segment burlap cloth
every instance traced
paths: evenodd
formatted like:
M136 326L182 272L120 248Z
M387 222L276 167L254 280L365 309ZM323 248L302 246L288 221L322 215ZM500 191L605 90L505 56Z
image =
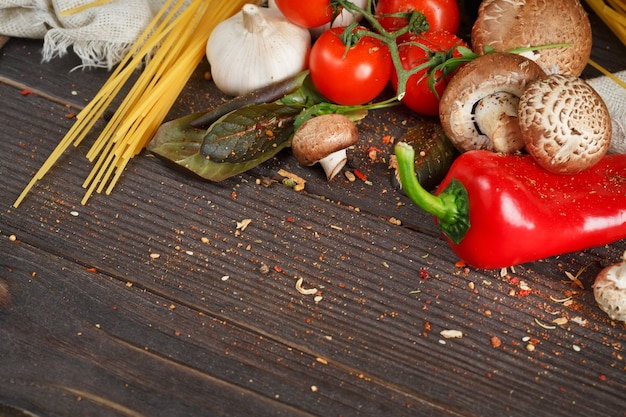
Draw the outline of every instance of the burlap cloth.
M602 97L608 108L612 118L612 126L613 134L609 151L615 153L626 153L626 89L621 86L611 79L605 76L600 77L587 80L591 85ZM621 72L614 74L623 81L626 81L626 70Z
M165 2L165 0L111 0L63 17L63 13L74 8L95 3L95 0L0 0L0 34L15 37L43 39L42 59L48 61L55 57L65 55L71 46L85 67L100 67L111 68L123 58L125 54Z
M96 0L0 0L0 34L14 37L43 38L42 60L47 61L58 56L63 56L71 46L81 60L84 67L100 67L111 68L123 58L125 54L167 0L116 0L102 1L97 5L66 16L60 15L65 11L91 4L95 4ZM600 93L612 114L614 135L610 152L626 153L626 90L607 77L602 76L588 81ZM626 81L626 70L615 75Z

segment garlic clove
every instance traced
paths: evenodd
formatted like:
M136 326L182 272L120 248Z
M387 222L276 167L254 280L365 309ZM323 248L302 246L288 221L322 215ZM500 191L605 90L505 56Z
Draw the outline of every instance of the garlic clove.
M290 22L276 9L271 9L250 4L245 4L240 12L216 26L207 42L206 55L211 67L212 78L218 88L225 94L232 96L238 96L290 77L308 68L308 57L311 46L311 36L309 31Z

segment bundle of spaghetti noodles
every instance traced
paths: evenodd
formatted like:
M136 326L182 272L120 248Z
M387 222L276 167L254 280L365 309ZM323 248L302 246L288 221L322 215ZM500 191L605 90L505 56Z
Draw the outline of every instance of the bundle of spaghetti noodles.
M626 46L626 1L622 0L584 0L611 30L622 43Z
M125 56L96 95L76 117L76 121L31 180L14 203L14 207L18 207L36 182L44 177L70 145L78 146L89 133L136 70L146 61L145 67L122 102L90 148L86 156L95 165L83 184L86 191L80 204L85 204L94 192L110 194L129 161L143 149L156 132L204 55L207 40L214 27L223 20L238 12L247 1L243 0L167 0L162 8ZM93 4L102 3L97 0Z

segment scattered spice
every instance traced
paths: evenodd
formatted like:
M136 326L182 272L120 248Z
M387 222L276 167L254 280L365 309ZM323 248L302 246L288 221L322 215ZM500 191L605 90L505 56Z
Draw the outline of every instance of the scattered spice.
M457 330L442 330L440 333L441 336L447 339L454 338L461 338L463 337L463 333L461 331Z
M317 288L305 288L302 286L304 281L303 277L300 277L296 282L295 287L298 292L304 295L314 295L318 292Z
M496 348L500 347L502 343L501 339L496 336L492 336L490 339L491 346L494 348Z
M569 278L572 283L577 286L581 289L584 290L585 288L583 284L579 279L583 272L587 269L588 265L581 268L577 271L576 275L574 275L568 271L565 271L565 275Z
M560 299L558 299L552 296L550 296L550 298L553 302L560 303L565 303L572 300L572 296Z
M550 330L556 329L556 326L552 325L545 324L540 321L536 318L533 320L541 327L545 329Z
M289 179L293 181L294 183L293 187L290 187L295 191L300 191L304 190L306 181L301 177L297 175L287 171L283 169L278 170L278 175Z
M252 219L245 219L236 223L236 230L240 230L242 232L246 229L249 224L251 223Z
M463 268L467 266L466 262L463 260L459 260L455 263L455 267L458 268Z
M355 176L359 179L364 182L367 182L367 176L359 170L358 169L354 169L353 172Z

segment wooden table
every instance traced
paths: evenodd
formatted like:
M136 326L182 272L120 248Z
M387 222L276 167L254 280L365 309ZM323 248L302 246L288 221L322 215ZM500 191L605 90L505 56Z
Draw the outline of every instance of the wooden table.
M41 40L10 39L0 50L0 155L0 416L237 416L241 415L326 416L626 416L626 325L612 321L596 306L590 286L601 267L620 260L626 241L522 265L503 273L455 266L456 258L435 229L432 218L416 208L392 186L387 135L395 139L419 120L404 109L372 112L361 125L361 142L351 153L349 170L357 168L367 176L367 182L339 177L328 183L319 168L300 168L288 150L255 170L220 183L208 183L171 170L147 153L135 158L111 195L95 195L83 206L81 185L92 165L83 157L90 143L69 150L17 210L12 203L74 121L72 115L88 102L108 76L106 70L71 70L79 63L74 55L40 64ZM214 87L202 77L209 67L203 62L171 112L170 119L203 109L221 100ZM626 69L625 49L595 16L591 16L595 33L593 57L612 71ZM278 168L306 177L306 191L297 192L276 181ZM318 288L317 295L300 294L295 285L300 277L305 288ZM443 330L458 330L462 338L444 338ZM578 275L582 289L566 275Z

